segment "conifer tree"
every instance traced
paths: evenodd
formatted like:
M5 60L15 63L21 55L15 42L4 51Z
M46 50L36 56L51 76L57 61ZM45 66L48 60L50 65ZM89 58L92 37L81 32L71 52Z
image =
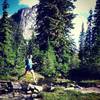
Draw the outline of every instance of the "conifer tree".
M15 24L15 26L16 26L14 31L13 32L13 47L15 48L13 48L15 52L15 56L14 61L15 59L14 66L17 66L15 65L22 67L20 66L24 66L24 61L23 63L26 53L26 44L24 38L22 34L22 32L19 26L20 25ZM14 26L13 27L14 29Z
M84 54L85 62L83 66L86 68L84 69L83 67L82 70L85 70L87 73L89 77L86 76L85 78L87 79L88 78L95 79L93 78L97 79L96 78L98 79L100 74L100 0L97 0L96 3L96 5L94 13L93 14L92 10L90 10L90 14L88 18L88 27L86 35L85 43ZM94 75L93 76L93 77L90 76ZM84 75L84 72L83 73Z
M12 28L9 22L8 17L8 13L7 8L8 10L9 5L7 1L8 0L4 0L2 8L3 10L3 15L1 20L0 35L0 66L7 66L14 65L14 59L15 53L13 52L12 45L12 41L13 41L12 37L12 33L11 28Z
M94 13L94 21L93 34L94 32L93 37L93 52L94 64L95 66L100 66L100 0L97 0L96 3L96 5ZM99 68L100 67L98 67L98 68Z
M62 69L66 72L68 68L69 60L72 57L70 57L72 53L71 51L73 51L71 46L72 41L70 41L69 36L69 34L68 34L73 27L72 20L75 16L73 13L71 13L75 7L74 8L73 1L76 1L74 0L69 0L71 1L67 0L40 0L40 4L38 6L38 11L37 9L38 14L37 19L37 31L38 33L37 40L39 44L40 50L42 50L46 52L47 50L48 52L49 42L50 40L51 45L54 49L55 55L56 55L56 59L57 63L59 63L60 70Z
M70 11L71 11L75 8L73 4L73 0L69 1L70 0L50 0L52 1L48 0L44 1L45 0L40 0L40 3L38 7L37 25L37 30L39 34L38 37L40 48L41 49L47 49L48 45L48 39L53 40L54 40L59 37L63 37L65 33L66 34L68 35L68 31L73 27L72 21L71 20L75 17L73 13L70 13Z
M84 23L82 23L82 30L80 36L80 43L79 56L81 63L82 64L86 63L85 62L85 45L86 33L84 31Z
M56 68L58 64L57 64L55 52L53 47L50 42L51 41L48 41L49 45L48 43L48 50L44 53L43 60L43 67L41 69L41 73L47 77L52 77L56 76L57 72L56 73Z
M85 55L85 64L89 66L89 64L93 63L91 62L92 60L92 55L93 41L93 13L91 9L89 13L90 13L90 14L88 18L88 28L86 34L85 47L84 51L85 49L84 57Z

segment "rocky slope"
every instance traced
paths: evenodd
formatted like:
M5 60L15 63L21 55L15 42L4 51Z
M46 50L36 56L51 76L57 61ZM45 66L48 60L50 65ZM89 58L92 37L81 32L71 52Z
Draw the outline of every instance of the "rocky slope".
M32 32L34 32L36 24L36 17L37 13L36 15L37 9L37 5L36 5L31 8L24 8L19 10L18 12L11 16L14 21L19 25L20 29L22 29L22 33L25 39L30 39L32 35Z

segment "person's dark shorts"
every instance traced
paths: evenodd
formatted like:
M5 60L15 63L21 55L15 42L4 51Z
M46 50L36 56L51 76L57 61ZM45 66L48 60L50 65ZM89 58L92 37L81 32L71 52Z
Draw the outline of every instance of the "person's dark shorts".
M26 66L26 71L28 71L32 70L32 67L31 69L29 65Z

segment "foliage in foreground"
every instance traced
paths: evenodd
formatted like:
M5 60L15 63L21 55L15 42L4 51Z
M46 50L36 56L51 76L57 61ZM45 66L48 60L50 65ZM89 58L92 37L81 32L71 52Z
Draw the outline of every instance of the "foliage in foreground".
M83 94L79 92L73 91L68 91L64 92L63 89L58 89L54 92L48 92L50 93L44 92L42 93L43 99L44 100L100 100L100 98L99 94L92 93L88 94Z

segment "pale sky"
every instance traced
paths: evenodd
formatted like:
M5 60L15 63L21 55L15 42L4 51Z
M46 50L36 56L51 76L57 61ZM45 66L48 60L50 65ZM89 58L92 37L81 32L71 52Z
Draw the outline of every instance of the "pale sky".
M19 5L29 5L27 6L32 7L34 5L39 3L39 1L37 0L19 0Z

